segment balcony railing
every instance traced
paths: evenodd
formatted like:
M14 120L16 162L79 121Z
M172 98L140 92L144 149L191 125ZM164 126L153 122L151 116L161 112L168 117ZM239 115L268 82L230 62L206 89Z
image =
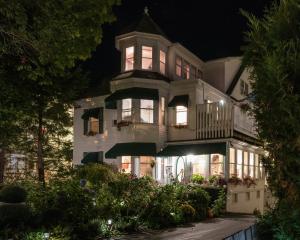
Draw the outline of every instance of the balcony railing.
M197 105L196 118L196 139L203 139L224 138L233 137L235 131L254 137L256 134L254 126L254 119L250 117L245 113L237 106L230 103L210 103L206 104L201 104Z

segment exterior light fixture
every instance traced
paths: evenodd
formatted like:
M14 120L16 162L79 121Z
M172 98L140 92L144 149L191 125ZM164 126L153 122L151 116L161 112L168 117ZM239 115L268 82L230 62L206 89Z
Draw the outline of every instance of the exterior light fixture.
M108 225L112 225L112 219L110 219L107 221Z
M224 105L224 100L220 100L220 102L218 102L222 105Z
M49 239L50 235L50 233L44 233L43 236L44 234L44 239Z

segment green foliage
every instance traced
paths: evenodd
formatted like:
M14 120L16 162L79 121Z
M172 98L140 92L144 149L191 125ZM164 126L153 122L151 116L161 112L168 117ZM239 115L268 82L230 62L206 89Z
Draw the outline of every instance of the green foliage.
M251 15L244 13L247 17L249 22L250 31L246 33L247 46L245 48L245 55L244 62L245 66L249 67L251 73L253 93L251 112L257 120L257 127L260 139L263 141L265 149L269 154L263 158L263 164L267 173L269 186L274 194L278 199L277 207L271 215L267 214L260 219L261 226L268 225L270 230L265 233L269 236L272 235L274 239L299 239L299 222L288 209L293 209L293 213L298 214L300 210L300 177L299 173L300 165L300 160L299 156L300 150L300 127L299 123L300 115L300 86L299 82L300 76L300 4L299 0L283 0L274 2L270 9L266 10L263 19L258 19ZM295 221L288 221L287 216ZM264 234L263 227L259 230Z
M224 189L223 188L219 190L218 197L213 203L212 208L212 210L213 216L217 217L219 216L225 211L226 207L226 193Z
M0 230L4 230L6 228L10 228L15 229L21 226L29 220L31 216L31 213L28 207L28 206L21 204L7 204L3 205L0 205Z
M191 181L194 183L201 184L203 183L205 179L202 175L198 174L193 174L192 177Z
M25 202L26 198L26 191L21 187L17 185L7 185L2 188L0 192L0 202L13 203L18 203Z
M184 204L180 206L181 213L183 221L184 222L186 223L191 222L195 219L196 213L195 209L192 206L188 204Z

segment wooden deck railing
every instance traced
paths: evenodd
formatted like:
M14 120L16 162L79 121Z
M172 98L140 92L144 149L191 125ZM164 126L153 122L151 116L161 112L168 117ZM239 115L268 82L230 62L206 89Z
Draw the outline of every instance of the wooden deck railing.
M217 103L198 104L196 109L196 139L203 139L224 138L233 137L234 129L250 136L255 136L254 125L254 120L249 117L246 113L242 113L240 107L234 105L228 102L223 104L216 102Z

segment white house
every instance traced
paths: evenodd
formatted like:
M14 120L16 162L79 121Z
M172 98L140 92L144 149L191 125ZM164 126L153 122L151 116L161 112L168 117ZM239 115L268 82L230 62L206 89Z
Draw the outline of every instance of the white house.
M193 174L200 174L207 177L214 175L224 177L227 181L233 177L255 179L256 185L251 186L228 184L227 212L237 212L252 213L255 208L263 212L264 204L264 175L260 157L263 153L256 136L254 120L241 110L240 106L246 99L251 90L248 71L242 66L240 57L230 57L204 62L179 43L172 43L154 22L146 12L139 22L135 23L115 39L115 46L121 53L121 72L110 81L110 93L77 100L74 112L74 164L79 164L91 161L101 161L117 165L120 170L140 176L150 175L162 184L170 182L172 177L187 182Z

